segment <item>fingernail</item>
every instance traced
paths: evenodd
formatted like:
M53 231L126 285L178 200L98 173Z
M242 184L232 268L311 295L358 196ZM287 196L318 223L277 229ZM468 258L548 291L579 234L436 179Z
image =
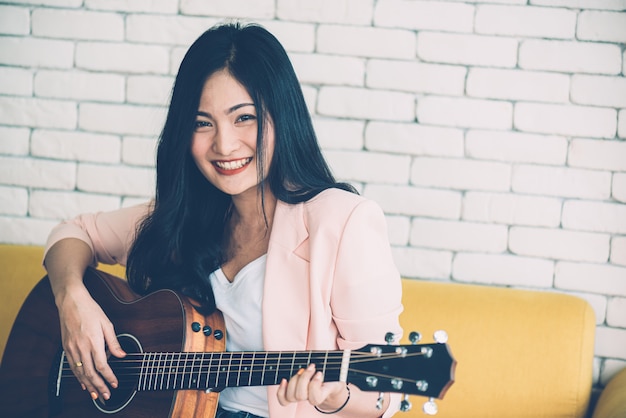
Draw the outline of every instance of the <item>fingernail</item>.
M307 370L311 371L315 369L315 365L316 364L312 363L308 365Z
M110 399L110 395L108 393L104 393L103 396L104 400L108 400Z
M300 368L297 373L297 375L302 375L304 373L304 369L302 368Z
M118 386L118 384L116 383L111 383L111 387L113 388L117 388Z
M81 387L84 392L86 390L86 386L85 385L81 383Z
M321 380L323 379L322 372L317 372L314 377L315 380Z
M95 392L91 392L90 394L93 400L96 400L98 398L98 394Z

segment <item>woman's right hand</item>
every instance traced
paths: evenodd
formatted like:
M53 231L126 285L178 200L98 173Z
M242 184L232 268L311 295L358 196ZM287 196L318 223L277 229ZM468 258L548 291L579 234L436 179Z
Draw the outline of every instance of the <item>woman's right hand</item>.
M95 401L100 395L105 400L110 399L110 388L117 388L118 381L108 363L108 353L116 357L124 357L126 354L122 349L116 336L113 325L96 301L91 296L83 283L76 283L72 286L65 287L63 291L55 295L56 302L59 312L62 341L66 357L73 372L81 384L83 390L87 390Z

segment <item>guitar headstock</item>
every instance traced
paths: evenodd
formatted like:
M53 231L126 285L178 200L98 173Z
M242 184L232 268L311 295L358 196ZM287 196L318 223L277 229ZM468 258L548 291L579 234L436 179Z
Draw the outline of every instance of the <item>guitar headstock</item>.
M442 399L449 387L453 384L456 361L452 356L447 341L447 335L442 330L434 334L437 342L428 344L417 344L420 337L418 333L410 333L412 344L404 345L378 345L370 344L351 352L350 363L348 373L348 381L364 391L395 392L411 395L417 395L431 398L424 407L425 412L429 414L428 408L436 408L432 398ZM401 410L407 410L411 408L406 395Z

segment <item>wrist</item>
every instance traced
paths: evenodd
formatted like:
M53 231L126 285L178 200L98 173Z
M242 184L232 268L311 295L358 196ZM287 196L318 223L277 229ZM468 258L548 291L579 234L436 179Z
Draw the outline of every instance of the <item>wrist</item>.
M346 407L350 399L351 393L347 383L345 386L346 391L342 391L339 393L344 393L345 398L342 399L340 394L329 399L321 404L313 407L320 413L323 414L333 414L337 413Z

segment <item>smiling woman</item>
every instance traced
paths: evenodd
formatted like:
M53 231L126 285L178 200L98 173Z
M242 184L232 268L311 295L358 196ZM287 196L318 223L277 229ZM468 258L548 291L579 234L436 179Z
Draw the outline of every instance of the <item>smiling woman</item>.
M260 26L229 24L211 28L192 44L181 64L157 152L157 184L154 202L110 212L85 214L57 226L50 235L44 259L59 312L65 357L76 378L93 399L109 400L120 383L107 358L107 351L116 358L126 357L111 321L87 290L83 278L88 265L98 262L127 265L128 282L136 293L147 294L170 288L192 299L197 310L206 315L221 311L227 332L226 351L345 350L342 358L349 358L350 351L369 343L389 343L400 338L401 282L391 254L383 212L375 203L359 196L351 185L336 182L319 148L298 80L286 53L276 38ZM310 358L273 386L236 385L221 391L217 417L239 416L242 411L249 416L285 418L317 417L320 413L364 417L390 417L398 408L397 394L360 391L344 374L338 379L325 379L325 365Z

